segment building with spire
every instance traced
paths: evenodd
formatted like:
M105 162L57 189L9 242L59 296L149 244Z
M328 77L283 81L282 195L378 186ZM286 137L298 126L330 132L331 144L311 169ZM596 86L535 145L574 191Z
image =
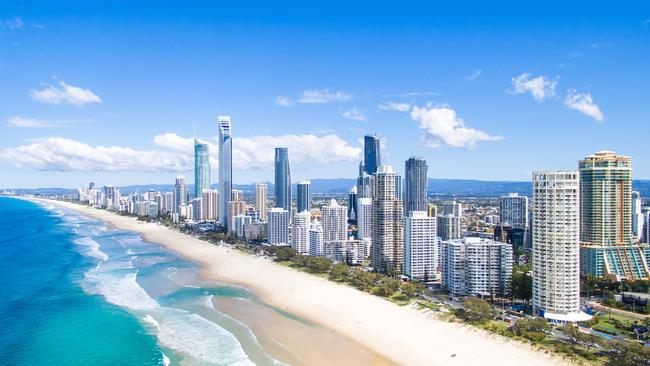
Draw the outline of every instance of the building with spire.
M218 215L220 223L227 228L229 224L228 209L232 194L232 140L231 121L230 116L218 116L219 138L219 215Z
M210 172L209 149L209 145L205 143L201 143L196 139L194 139L194 198L201 198L203 191L210 188Z

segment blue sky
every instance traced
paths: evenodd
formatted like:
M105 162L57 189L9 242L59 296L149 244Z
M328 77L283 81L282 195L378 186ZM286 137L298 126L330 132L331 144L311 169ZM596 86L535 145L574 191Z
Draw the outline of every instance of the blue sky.
M384 142L384 161L402 171L404 162L411 154L427 158L430 177L500 180L528 180L533 170L576 168L578 159L604 148L632 156L637 179L650 179L649 129L650 115L650 5L641 2L613 5L559 2L531 8L517 3L488 6L472 2L457 6L424 3L366 4L349 5L341 1L307 7L299 3L226 5L203 2L155 2L112 2L108 4L60 2L13 2L0 8L0 187L77 186L92 178L101 184L168 183L179 173L192 177L191 136L214 142L217 115L232 115L235 142L235 182L272 181L273 146L289 145L294 179L352 177L356 175L361 139L365 133L378 133Z

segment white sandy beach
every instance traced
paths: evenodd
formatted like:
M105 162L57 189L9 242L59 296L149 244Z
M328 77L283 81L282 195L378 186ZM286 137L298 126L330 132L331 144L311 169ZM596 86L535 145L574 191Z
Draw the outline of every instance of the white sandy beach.
M192 261L201 262L206 278L224 283L240 285L252 291L266 303L316 322L352 339L399 364L416 366L449 365L524 365L528 366L568 364L568 361L535 350L530 346L466 326L431 319L421 312L410 307L402 307L372 295L276 264L271 261L212 244L172 230L160 225L140 222L131 217L122 216L103 210L63 202L47 201L107 222L117 228L141 233L147 241L160 244Z

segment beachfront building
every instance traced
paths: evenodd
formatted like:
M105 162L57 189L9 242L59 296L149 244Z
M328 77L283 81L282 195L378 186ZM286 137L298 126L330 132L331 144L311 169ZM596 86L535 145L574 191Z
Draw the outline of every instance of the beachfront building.
M230 218L227 213L228 209L228 203L231 199L232 193L232 139L231 120L230 116L218 116L219 138L219 191L219 205L218 203L219 212L218 216L220 224L228 229L228 222Z
M163 211L168 213L172 213L175 212L174 206L175 204L174 197L174 193L172 192L165 192L163 195Z
M202 193L202 218L206 220L214 220L218 218L218 213L219 195L218 191L210 189L205 189Z
M291 224L292 229L291 232L291 246L298 254L303 255L308 255L309 253L310 245L309 241L310 237L309 233L310 227L311 215L309 211L303 211L294 215Z
M231 235L236 233L236 228L233 221L234 216L242 215L246 215L246 204L244 201L237 200L228 202L227 214L229 217L228 222L229 224L227 233Z
M292 198L291 191L291 180L288 148L284 147L275 148L275 166L274 164L275 172L275 207L284 209L290 212L292 208L291 202Z
M332 199L328 205L324 205L321 209L321 213L323 230L324 240L325 242L335 240L347 240L347 223L348 219L347 212L347 207L339 205L335 199Z
M299 213L305 211L310 211L311 207L311 181L301 181L297 183L297 212Z
M450 240L441 242L441 252L442 286L451 294L460 296L471 295L486 297L497 296L506 296L510 293L512 276L513 254L511 245L477 237L467 237L463 239Z
M633 241L632 233L632 165L630 157L617 155L609 151L601 151L587 157L579 162L580 179L580 211L581 271L582 275L609 276L615 280L630 279L645 279L649 276L646 258L650 253L648 245L641 245Z
M438 258L438 239L436 233L436 218L427 216L427 211L411 211L405 219L404 234L404 274L408 276L412 279L427 283L434 280L439 269L437 268Z
M192 216L195 221L204 220L203 213L203 207L202 198L198 197L200 198L193 198L190 202L193 211Z
M361 240L365 240L366 239L371 241L372 233L372 198L357 198L357 238ZM370 250L370 246L366 249Z
M309 255L314 256L324 256L324 248L323 231L322 227L319 222L314 222L311 226L309 233Z
M267 240L270 245L289 245L289 226L290 224L289 211L278 207L268 210L267 231Z
M412 157L405 161L405 167L404 202L404 213L406 217L410 211L422 211L426 212L427 208L427 190L428 186L427 181L427 173L428 167L425 159L420 157Z
M396 174L391 166L380 166L376 172L374 183L374 193L372 207L372 267L381 273L388 273L390 272L401 273L403 269L403 206L401 200L398 199L396 193Z
M206 143L201 143L196 139L194 139L194 164L195 162L194 171L194 198L201 198L203 191L210 188L210 173L209 150L209 145Z
M585 320L590 317L580 312L579 231L580 222L579 209L579 173L575 171L544 171L533 173L532 234L532 305L534 314L556 322L576 321Z
M267 211L268 193L268 189L267 184L263 183L256 184L255 203L255 208L259 215L259 221L267 221Z
M359 264L366 258L366 246L368 242L364 240L350 239L345 240L340 240L328 241L324 243L324 251L323 255L335 262L341 263L345 263L349 265L354 265Z
M249 224L252 224L252 218L249 216L242 214L237 214L239 215L235 215L232 217L233 227L233 234L237 236L239 238L244 238L245 234L245 226Z

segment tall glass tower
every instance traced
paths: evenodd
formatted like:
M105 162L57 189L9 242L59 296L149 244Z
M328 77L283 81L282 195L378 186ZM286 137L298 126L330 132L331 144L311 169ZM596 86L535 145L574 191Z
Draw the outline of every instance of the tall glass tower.
M291 210L291 180L288 148L284 147L275 148L275 207L282 208L290 212Z
M232 146L231 123L230 116L218 116L219 134L219 188L220 192L219 197L219 220L221 224L227 227L229 226L229 219L227 213L228 204L231 199L232 193Z
M601 151L587 157L579 162L580 180L580 214L581 270L584 275L611 276L619 280L624 278L631 279L648 278L648 267L645 259L649 251L647 247L634 243L632 239L632 166L630 157L616 155L609 151Z
M311 188L310 190L311 182L309 181L301 181L297 183L297 212L299 213L305 211L309 211L311 208Z
M405 167L404 202L404 212L407 217L408 213L414 211L427 211L427 175L428 167L425 159L420 157L412 157L405 161Z
M209 146L210 145L198 142L195 138L194 143L194 160L195 164L194 171L195 175L194 180L194 198L201 198L204 190L210 188L210 173L209 150Z
M377 169L381 164L380 145L380 141L378 136L365 135L364 140L364 168L366 173L371 175L376 173Z

